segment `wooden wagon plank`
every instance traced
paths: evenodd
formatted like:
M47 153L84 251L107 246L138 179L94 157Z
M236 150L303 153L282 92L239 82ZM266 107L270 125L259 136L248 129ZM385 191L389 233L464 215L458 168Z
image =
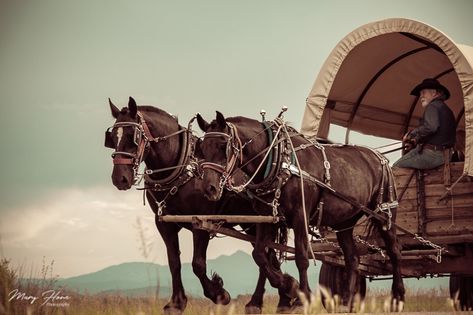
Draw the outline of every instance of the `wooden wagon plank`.
M431 209L445 209L451 207L451 199L452 198L448 197L443 201L439 203L436 197L432 198L426 198L426 207L428 212ZM473 193L468 195L461 195L453 196L453 203L455 207L466 207L473 206ZM416 198L412 199L405 199L401 200L398 208L400 212L417 211L417 202Z
M426 198L426 208L429 209L433 208L434 209L443 208L448 207L446 208L450 208L452 203L452 198L448 197L447 197L444 202L438 202L437 198ZM466 195L457 196L453 196L453 203L455 207L459 206L460 207L470 206L473 205L473 192L472 194Z
M447 207L443 208L434 208L428 209L427 216L428 219L442 219L451 218L452 214L452 208L450 207ZM455 219L462 219L473 218L473 205L469 206L463 207L454 207L453 210L453 215Z
M427 222L426 227L426 233L429 235L443 235L456 234L469 233L473 233L473 217L468 219L459 220L453 221L450 219L440 220L430 221L432 222Z

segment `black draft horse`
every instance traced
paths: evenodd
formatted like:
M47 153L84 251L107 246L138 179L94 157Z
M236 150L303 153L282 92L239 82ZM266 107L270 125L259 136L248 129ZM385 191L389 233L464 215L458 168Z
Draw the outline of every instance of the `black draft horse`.
M115 124L107 130L105 146L116 150L112 155L114 164L112 176L113 184L120 190L129 190L135 183L139 164L144 160L147 170L154 170L158 172L145 177L146 197L153 211L156 215L155 224L166 245L169 266L172 277L172 296L164 308L165 313L180 313L184 311L187 301L181 278L181 266L178 234L182 227L192 230L194 247L192 266L203 287L204 295L215 303L226 304L230 303L230 296L224 288L222 279L214 273L211 280L207 277L206 266L206 253L210 237L207 231L192 228L191 224L181 224L161 222L158 214L187 214L198 215L247 213L254 214L250 202L232 193L225 193L221 201L213 202L204 197L201 192L201 180L188 172L190 165L179 165L187 159L181 157L189 142L197 143L197 139L189 130L179 125L175 117L164 111L151 106L137 106L134 99L130 97L128 105L120 110L109 100L112 115L116 120ZM266 276L260 271L256 289L245 309L247 313L261 313ZM176 169L180 171L171 182L157 190L153 189L153 183L168 179ZM266 255L278 271L280 266L274 251L270 250ZM255 225L245 226L246 233L255 235ZM290 298L280 295L280 305L288 305Z
M288 226L294 230L295 258L299 274L299 290L309 299L310 291L307 278L309 241L307 234L308 226L328 226L338 230L337 238L343 252L348 276L346 283L348 287L348 296L344 298L352 310L358 270L359 259L353 237L353 229L358 220L365 214L360 208L336 195L329 190L341 192L356 203L374 210L387 199L387 192L391 189L391 195L395 195L392 173L384 159L370 149L362 147L337 145L316 145L291 128L287 126L286 145L289 137L292 141L292 150L288 145L279 151L292 154L292 159L297 158L304 181L297 175L289 175L291 168L287 167L286 172L274 177L274 181L286 181L280 188L280 196L262 194L260 198L253 200L254 209L262 214L274 215L274 200L280 215L284 216ZM243 117L226 118L218 111L216 119L209 124L198 114L197 119L200 127L205 133L201 148L204 158L203 178L206 195L212 200L217 200L225 183L229 183L232 172L236 169L241 169L249 176L255 176L252 183L256 186L265 181L263 168L259 168L264 162L264 152L271 150L267 127L259 121ZM262 224L257 227L256 242L253 253L254 260L265 273L272 286L284 291L294 298L297 281L291 277L271 268L264 254L265 243L273 241L276 237L276 227L271 224ZM400 270L401 251L396 236L395 226L389 227L383 226L385 222L379 218L371 218L370 223L375 231L379 233L383 240L392 265L393 278L392 293L393 310L398 310L403 307L405 291ZM330 179L330 187L320 184L327 175ZM303 189L306 202L304 206L300 196ZM284 127L285 123L281 120L272 123ZM318 211L319 202L323 200L323 211ZM393 223L396 215L394 207L391 212ZM286 166L291 163L286 157ZM254 195L259 191L253 190Z

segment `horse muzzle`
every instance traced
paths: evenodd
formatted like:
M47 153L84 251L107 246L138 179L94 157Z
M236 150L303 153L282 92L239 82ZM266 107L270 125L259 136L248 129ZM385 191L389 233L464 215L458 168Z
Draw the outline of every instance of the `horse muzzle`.
M114 168L112 175L112 181L115 187L120 190L128 190L132 187L134 182L133 180L133 176L131 171L127 169L123 169L124 167L120 165L116 165Z
M218 201L221 197L223 192L223 188L219 187L218 186L218 185L209 184L205 189L204 195L208 200L213 201Z

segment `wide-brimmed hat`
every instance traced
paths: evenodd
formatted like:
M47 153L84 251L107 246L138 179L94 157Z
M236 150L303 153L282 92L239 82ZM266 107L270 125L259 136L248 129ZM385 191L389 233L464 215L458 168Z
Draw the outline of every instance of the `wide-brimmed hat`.
M419 96L421 91L424 89L434 89L439 91L443 91L445 95L445 99L447 99L450 97L450 93L448 89L444 86L438 82L438 80L432 78L428 78L426 79L425 79L412 90L410 94L415 96Z

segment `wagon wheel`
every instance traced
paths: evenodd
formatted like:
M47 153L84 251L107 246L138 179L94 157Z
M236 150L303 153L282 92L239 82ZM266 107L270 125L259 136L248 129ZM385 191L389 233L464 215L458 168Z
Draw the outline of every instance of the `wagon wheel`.
M319 285L324 287L328 292L325 292L331 295L329 296L332 298L336 295L338 295L340 299L341 304L346 306L348 303L347 298L347 289L344 284L346 283L345 268L324 263L322 264L319 275ZM360 275L357 282L355 293L359 293L361 301L363 301L366 295L366 280L365 276ZM322 294L321 299L323 304L326 309L332 307L328 305L328 298L326 294Z
M454 307L456 311L464 311L473 310L473 276L457 275L451 275L449 283L450 296L454 302Z

